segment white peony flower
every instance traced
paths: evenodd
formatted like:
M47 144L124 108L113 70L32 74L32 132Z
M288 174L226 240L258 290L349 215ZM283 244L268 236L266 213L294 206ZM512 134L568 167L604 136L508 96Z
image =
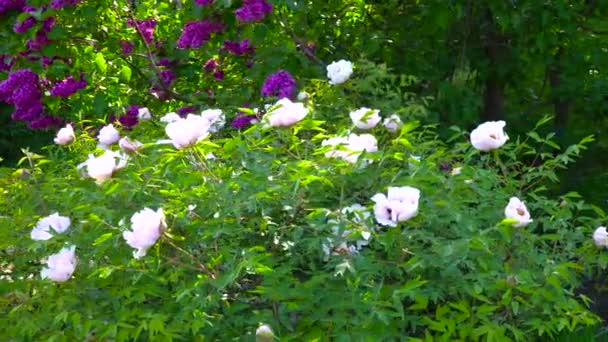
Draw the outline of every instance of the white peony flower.
M471 132L470 139L472 145L477 149L485 152L499 148L505 144L508 139L508 137L504 131L505 121L490 121L481 124Z
M325 156L329 158L338 158L343 159L351 163L356 163L363 151L372 152L378 151L376 138L370 134L363 134L359 135L355 134L351 134L347 137L335 137L323 140L321 146L331 146L334 148L325 153Z
M358 128L367 130L373 128L380 122L381 118L379 115L379 110L371 109L364 107L356 110L349 113L349 115L355 126Z
M102 148L107 147L119 141L120 137L120 135L118 131L113 125L114 124L110 124L105 126L99 131L98 138L98 140Z
M170 112L168 113L162 117L160 119L161 122L169 123L174 122L181 119L181 116L174 112Z
M51 227L56 233L62 233L66 231L70 226L71 222L68 217L61 216L56 212L46 217L41 218L33 229L30 235L32 239L37 240L48 240L53 236L50 232Z
M330 80L329 83L333 85L341 84L347 81L351 75L353 71L353 64L349 61L344 60L340 60L337 62L333 62L327 66L327 76Z
M388 117L384 119L383 123L384 127L392 133L394 133L398 131L403 125L403 123L400 118L397 114L393 114Z
M525 226L533 221L530 217L530 214L524 203L519 198L515 197L511 197L508 204L505 209L504 213L507 218L516 219L519 223L512 225L515 227L521 227Z
M127 156L119 152L115 152L107 149L101 156L97 157L90 155L88 160L82 163L77 167L78 169L86 167L86 172L89 177L96 179L97 182L100 183L112 177L112 174L116 171L125 167L128 160Z
M297 102L293 102L287 98L279 99L273 107L277 107L275 109L269 112L264 116L264 120L271 126L275 127L290 126L302 120L307 115L309 110L305 107L303 103Z
M601 247L608 247L608 233L605 226L600 226L594 231L593 235L593 239L596 246Z
M261 326L256 329L256 342L272 342L274 337L274 335L272 329L267 324Z
M151 113L148 108L144 107L138 109L138 119L143 121L152 119L152 117Z
M131 218L131 230L123 232L123 237L127 243L127 244L137 250L133 252L134 257L138 259L146 255L148 249L154 244L164 231L166 228L165 218L162 208L155 211L145 207L144 209L134 214Z
M372 199L375 203L374 212L377 222L382 225L389 226L396 226L398 222L406 221L417 215L420 195L420 190L409 186L404 187L389 187L387 195L380 193L373 196Z
M67 247L62 249L57 253L49 256L47 260L47 267L43 268L41 274L42 279L48 278L53 281L60 282L65 282L71 277L76 267L75 246Z
M64 145L69 144L75 140L75 134L73 128L71 124L67 124L64 128L62 128L58 131L56 136L54 139L55 144Z
M175 148L183 149L192 145L204 139L209 133L209 121L206 119L198 115L189 114L186 119L181 118L175 121L170 123L166 126L165 131Z
M208 109L201 112L200 116L208 121L209 128L209 132L214 133L225 126L225 115L223 114L221 109Z
M125 136L119 140L119 146L122 151L126 153L133 153L140 149L143 145L142 143L136 140L134 141Z

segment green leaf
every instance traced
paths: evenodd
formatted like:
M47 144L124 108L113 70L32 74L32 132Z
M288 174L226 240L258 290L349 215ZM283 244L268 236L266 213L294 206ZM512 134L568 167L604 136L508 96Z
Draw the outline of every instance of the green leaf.
M101 54L100 52L96 54L94 58L94 62L98 71L103 74L105 74L107 70L107 66L106 61L102 53Z
M119 73L119 75L120 79L124 82L128 82L131 80L132 72L131 68L125 65L125 66L122 67Z

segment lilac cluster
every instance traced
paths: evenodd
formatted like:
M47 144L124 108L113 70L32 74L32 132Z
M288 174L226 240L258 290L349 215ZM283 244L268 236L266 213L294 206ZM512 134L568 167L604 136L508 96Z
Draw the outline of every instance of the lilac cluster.
M224 43L223 48L227 50L233 54L238 56L245 55L251 55L255 53L255 47L251 45L249 39L244 39L240 42L234 42L227 40Z
M47 128L59 122L59 119L48 116L43 116L43 106L41 102L41 98L42 94L39 88L39 76L35 73L28 69L21 69L10 74L8 78L0 83L0 100L1 100L16 107L12 115L13 120L22 120L27 122L32 129L42 129Z
M51 8L56 10L69 6L74 6L83 1L84 0L51 0L50 5Z
M208 72L213 73L213 77L218 80L222 80L223 79L225 75L224 71L220 69L218 62L213 58L211 58L204 64L203 69Z
M275 73L267 77L263 84L262 89L262 96L266 97L269 96L276 96L280 98L288 98L292 99L295 95L296 87L296 82L290 73L284 70L280 70Z
M176 111L178 115L184 116L188 114L193 113L197 110L196 109L194 106L185 106L180 108Z
M223 31L223 27L220 23L215 23L205 20L195 21L186 23L177 42L177 47L181 49L192 48L199 48L201 45L210 40L212 33L217 33Z
M0 71L9 72L15 60L13 56L6 54L0 54Z
M87 87L87 83L84 79L82 74L80 80L76 80L71 76L69 76L65 79L56 83L50 91L50 95L58 97L67 97L72 95L76 93L80 89Z
M130 105L128 109L125 114L121 116L118 120L125 129L130 129L137 125L139 121L138 116L139 111L140 107L136 105Z
M0 0L0 15L2 15L7 12L12 10L21 11L25 5L25 0Z
M175 80L176 76L170 69L165 69L160 71L160 78L163 83L166 87L170 86L173 81Z
M55 17L49 17L43 21L42 25L35 35L34 39L29 39L26 43L27 52L35 52L41 50L44 46L49 44L50 42L47 35L52 29L55 23Z
M157 23L155 19L137 20L135 21L131 19L127 20L127 25L136 28L141 34L146 43L151 43L154 39L154 28L156 27Z
M131 54L133 50L134 46L132 43L126 40L120 40L121 52L124 56L127 56Z
M231 125L231 126L235 128L240 129L244 128L252 124L253 121L257 120L257 116L255 115L246 114L242 112L239 112L236 117L232 120Z
M197 5L204 6L209 5L213 3L213 0L194 0L194 1Z
M24 33L34 26L36 23L36 19L32 16L28 17L22 21L17 20L14 25L12 30L16 33Z
M236 10L235 14L238 20L242 22L253 22L262 21L267 13L271 13L273 9L272 5L264 0L244 0L242 7Z
M57 117L48 115L44 115L38 119L29 123L29 128L37 130L48 129L48 128L60 126L63 122L63 120Z

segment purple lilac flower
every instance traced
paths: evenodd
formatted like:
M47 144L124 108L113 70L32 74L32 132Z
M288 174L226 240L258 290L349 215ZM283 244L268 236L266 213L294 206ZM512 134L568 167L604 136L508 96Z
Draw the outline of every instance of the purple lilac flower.
M176 110L177 114L178 114L183 116L187 114L194 113L196 109L194 106L185 106L180 108Z
M34 39L29 39L26 43L26 47L28 50L28 52L39 51L44 46L48 45L50 42L47 35L52 29L55 24L55 17L49 17L43 21L41 28L37 32Z
M255 22L263 20L266 14L271 13L273 9L271 4L270 4L264 0L244 0L242 7L236 10L235 14L238 20L242 22Z
M197 5L204 6L209 5L213 3L213 0L194 0L194 1Z
M127 22L127 25L135 28L139 30L145 42L150 43L154 40L154 29L157 24L156 20L152 19L140 20L134 21L130 18Z
M192 48L199 48L201 45L210 40L212 33L222 32L223 27L221 24L215 23L205 20L195 21L186 23L180 36L177 42L177 47L181 49Z
M23 33L27 31L35 25L36 21L36 19L32 16L28 16L25 20L21 21L17 20L13 27L13 31L17 33Z
M174 73L170 70L169 69L165 69L161 71L160 72L160 76L161 80L165 86L168 86L174 81L176 77Z
M135 105L130 105L125 114L118 118L118 120L125 129L130 129L136 125L137 125L139 121L138 116L138 112L140 108L139 106Z
M223 71L219 69L213 73L213 77L218 80L223 80L225 75L224 71Z
M4 71L6 72L10 71L15 60L16 59L12 56L7 54L0 54L0 71Z
M52 127L56 127L61 125L64 121L62 119L54 116L46 115L36 120L29 123L29 127L32 129L48 129Z
M87 86L87 82L83 79L82 74L79 81L75 80L72 76L69 76L65 79L56 83L54 87L50 91L50 95L58 97L67 97L72 95L76 93L79 89L83 89Z
M296 86L296 82L289 72L284 70L280 70L275 73L268 76L264 83L262 87L262 96L266 97L269 96L276 96L280 98L292 98L295 96Z
M218 66L217 62L215 59L211 58L205 63L203 67L205 71L209 72L213 72Z
M223 48L227 50L233 54L238 56L245 55L250 55L255 53L255 47L252 46L249 39L244 39L240 42L233 42L228 40L224 42Z
M83 1L84 0L51 0L50 5L51 8L56 10L69 6L73 6Z
M51 30L54 26L56 21L55 17L49 17L44 20L42 25L41 30L47 33L51 31Z
M9 74L8 78L0 83L0 100L15 106L14 112L10 116L15 120L21 120L26 121L30 124L40 118L43 112L43 107L41 101L41 92L39 88L39 76L35 73L28 69L21 69Z
M157 64L160 66L169 67L172 63L168 58L164 57L159 60Z
M2 15L7 12L12 10L21 11L25 5L25 0L0 0L0 15Z
M127 56L131 54L133 50L134 46L132 43L126 40L120 40L121 52L123 55Z
M231 126L238 129L241 129L251 125L254 120L257 120L257 115L238 114L233 120L232 119Z

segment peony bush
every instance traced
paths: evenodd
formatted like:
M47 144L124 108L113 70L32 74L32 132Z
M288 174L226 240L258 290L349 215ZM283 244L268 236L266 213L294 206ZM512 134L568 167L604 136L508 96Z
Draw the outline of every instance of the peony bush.
M138 141L137 148L103 144L89 134L88 122L75 123L73 142L63 127L44 155L27 154L20 169L2 177L2 221L2 239L5 336L15 339L116 340L173 340L267 338L303 340L344 338L367 339L420 339L525 340L532 335L544 338L598 322L585 296L575 293L583 278L602 260L603 230L594 232L604 212L582 202L575 193L555 195L546 190L557 170L566 166L591 141L590 137L562 152L538 152L536 131L531 131L527 139L513 138L491 152L470 142L465 131L456 130L450 143L440 141L432 128L404 118L396 133L380 124L361 136L346 110L329 121L323 117L334 108L321 107L335 92L307 90L312 95L305 104L286 99L270 105L267 115L243 131L214 125L221 116L215 108L213 119L205 120L211 109L168 123L154 119L141 123L131 130L111 128L112 141ZM478 138L492 140L493 130ZM542 144L554 144L541 138Z
M26 150L17 168L0 168L0 272L2 337L7 340L115 341L292 340L544 340L600 322L590 308L590 299L578 291L585 279L607 267L605 211L583 201L577 193L560 194L551 189L558 177L593 140L592 136L562 150L543 130L551 118L543 118L524 136L507 135L509 127L505 121L480 123L471 133L454 127L447 142L436 134L436 126L423 124L429 100L415 95L416 77L394 75L382 65L362 60L322 63L282 28L287 4L262 0L241 1L133 2L52 1L50 5L0 2L0 15L18 17L15 33L32 32L10 41L26 40L27 53L3 57L12 61L0 84L0 99L14 107L13 119L57 133L40 155ZM78 34L64 47L62 39L88 25L103 29ZM96 14L86 26L78 15ZM301 51L321 67L302 62Z

